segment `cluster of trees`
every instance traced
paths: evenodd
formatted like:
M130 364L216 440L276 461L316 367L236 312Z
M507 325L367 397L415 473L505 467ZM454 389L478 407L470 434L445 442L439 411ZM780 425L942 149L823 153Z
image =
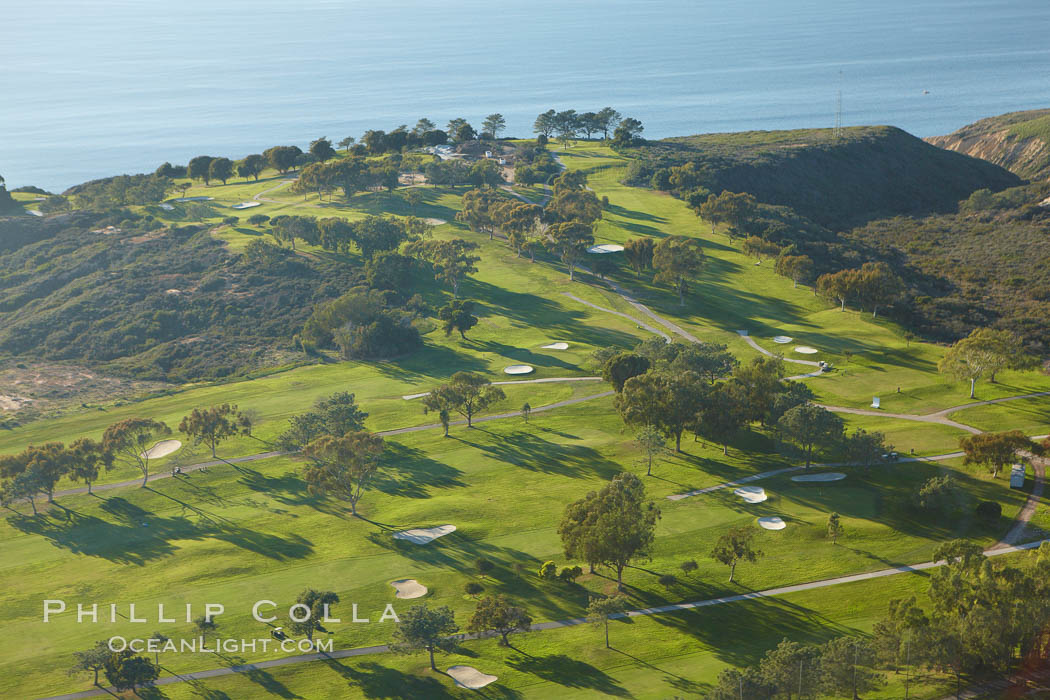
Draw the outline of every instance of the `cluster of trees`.
M728 668L721 671L716 685L704 696L710 700L772 700L776 698L860 697L860 693L876 690L884 684L884 676L871 668L876 661L875 650L870 640L862 637L843 636L833 638L820 645L799 643L785 639L776 647L767 651L757 665L742 669Z
M939 545L932 558L948 562L932 573L927 591L928 605L922 606L915 597L891 600L887 617L877 622L873 629L872 648L879 663L897 672L919 666L953 674L960 685L963 676L1007 673L1021 660L1045 651L1045 626L1050 615L1050 546L1044 543L1038 551L1019 560L1015 558L993 562L986 557L977 543L955 540Z
M748 425L756 422L772 430L775 436L795 447L808 466L819 450L841 449L850 461L866 467L878 463L887 448L882 434L859 429L847 437L840 417L811 402L813 394L803 383L784 380L783 363L778 357L763 357L741 366L723 345L703 343L686 344L653 339L641 342L632 352L603 347L593 355L605 380L610 382L617 393L613 403L625 423L639 430L639 442L646 451L651 469L652 458L662 450L664 439L674 439L676 451L681 451L681 438L688 430L698 438L718 443L726 454L730 443Z
M855 301L863 307L871 307L873 318L877 316L879 307L892 304L901 299L905 291L905 284L886 262L866 262L858 269L846 269L822 275L816 280L816 290L821 296L839 302L841 310L845 310L847 302Z
M175 185L171 178L156 174L140 174L136 175L123 175L91 181L75 186L62 195L54 195L39 204L43 214L69 210L73 208L104 211L131 205L142 205L153 204L164 200Z
M516 182L527 186L546 182L560 173L561 169L551 153L541 146L521 145L515 153L515 163L514 176Z
M596 112L587 112L579 113L573 109L558 111L552 109L538 115L533 126L534 132L539 135L541 143L546 143L553 135L565 143L582 135L588 140L595 134L601 133L603 139L608 140L610 131L613 133L613 144L620 146L630 146L636 143L645 127L639 120L632 118L623 118L620 113L610 107L606 107Z
M5 185L5 181L2 175L0 175L0 214L18 209L18 204L8 191Z
M300 337L303 347L308 350L316 348L337 348L344 359L390 358L411 353L422 346L421 335L413 323L417 314L408 308L396 306L392 303L397 293L355 289L328 303L315 308L303 327Z
M36 499L43 494L49 503L54 502L55 486L64 477L87 484L88 494L100 474L117 464L137 468L143 476L142 487L149 479L151 456L150 450L159 440L172 434L171 428L163 422L141 417L131 417L108 426L99 440L81 438L67 446L59 442L31 445L18 454L0 456L0 500L6 506L21 500L29 501L36 515ZM217 445L235 435L251 433L251 419L234 405L224 404L205 408L196 408L181 420L177 429L197 444L207 444L214 458Z

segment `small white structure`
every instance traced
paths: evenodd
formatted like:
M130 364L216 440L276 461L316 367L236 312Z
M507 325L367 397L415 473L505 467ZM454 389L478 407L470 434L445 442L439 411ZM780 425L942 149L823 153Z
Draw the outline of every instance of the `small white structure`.
M1010 488L1017 489L1023 488L1025 480L1025 466L1022 464L1016 464L1011 467L1010 482Z
M489 150L485 151L485 157L487 158L491 158L492 156L492 151L487 151Z
M880 403L880 397L876 396L873 399L871 406L872 408L879 409L881 408Z

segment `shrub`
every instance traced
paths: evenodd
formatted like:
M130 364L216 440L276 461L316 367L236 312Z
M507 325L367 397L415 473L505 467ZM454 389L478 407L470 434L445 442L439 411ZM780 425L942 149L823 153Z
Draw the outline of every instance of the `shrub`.
M541 579L552 580L556 577L557 567L554 561L547 561L542 564L538 572Z
M945 475L938 477L933 477L927 480L914 495L912 499L914 506L921 510L943 514L951 512L959 508L964 497L964 492L950 476Z
M495 567L494 563L490 560L483 558L478 558L475 562L475 568L482 577L487 576Z
M222 219L222 223L226 225L235 225L240 222L238 216L227 216Z
M571 583L582 574L582 568L579 566L574 566L572 567L563 567L558 573L558 579L566 583Z
M253 226L259 226L266 223L270 220L269 216L262 214L254 214L247 219L248 223Z
M665 587L671 587L677 583L677 579L674 575L670 574L661 575L658 579L658 582Z
M474 581L470 581L465 584L464 589L465 593L473 597L475 597L484 591L484 587L479 583Z
M975 510L976 516L983 521L990 523L995 523L1001 518L1002 512L1002 507L998 502L990 501L983 501L977 505Z
M688 560L681 563L680 567L683 572L688 574L698 569L698 563L694 560Z

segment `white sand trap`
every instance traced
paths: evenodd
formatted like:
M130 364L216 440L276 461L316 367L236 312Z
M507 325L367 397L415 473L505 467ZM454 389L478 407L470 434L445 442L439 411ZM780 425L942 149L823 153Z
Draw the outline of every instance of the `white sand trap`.
M395 598L404 599L413 599L422 597L427 594L428 590L427 588L414 579L404 579L392 581L390 585L394 587L397 591Z
M567 342L556 342L547 345L541 346L541 349L564 350L568 349L569 346Z
M29 214L37 217L41 217L45 215L40 211L35 209L31 209L27 211Z
M251 208L261 206L261 202L255 201L246 201L231 206L232 209L239 210Z
M503 371L504 373L510 375L521 375L533 373L534 369L531 365L512 365L507 367Z
M162 203L158 205L161 209L168 211L172 211L176 208L173 205L165 203Z
M808 474L791 477L791 480L795 482L828 482L841 480L845 479L847 475L845 473L835 472L825 472L827 473Z
M456 665L448 668L447 672L455 681L458 687L473 689L479 689L488 685L496 681L498 677L493 675L485 674L470 666L462 665Z
M193 197L186 197L176 198L171 201L180 202L192 202L207 201L211 201L215 198L208 196L197 196Z
M809 346L796 346L794 349L795 352L802 354L815 354L819 351L817 349Z
M437 226L442 225L447 223L447 221L440 218L431 217L423 220L427 223L433 226Z
M412 529L396 533L392 536L396 539L400 539L407 540L415 544L426 544L438 538L451 533L458 529L453 525L444 525L431 528L422 528Z
M422 392L424 393L419 393L407 395L403 395L402 398L405 400L411 400L424 397L430 394L430 392Z
M770 530L781 530L785 528L786 524L781 517L774 516L769 517L760 517L757 521L762 528Z
M779 344L786 344L792 342L793 338L787 336L779 335L773 338L773 342Z
M599 244L588 248L586 252L593 254L603 254L621 252L624 250L624 246L617 244Z
M171 454L180 449L182 445L181 441L172 439L170 440L162 440L141 454L148 459L157 459Z
M762 487L749 486L745 486L736 489L733 493L749 503L758 503L766 501L768 496Z

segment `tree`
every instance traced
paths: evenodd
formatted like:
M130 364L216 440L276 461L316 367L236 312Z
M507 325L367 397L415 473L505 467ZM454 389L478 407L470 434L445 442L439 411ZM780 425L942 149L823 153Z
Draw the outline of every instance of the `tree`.
M399 221L391 217L369 216L364 219L353 224L352 238L365 259L370 260L377 252L396 249L407 239L404 227Z
M470 253L478 248L478 243L461 239L442 240L412 241L405 249L408 254L416 254L430 262L433 267L436 280L444 282L452 288L454 298L458 296L459 285L467 275L479 271L475 264L482 258Z
M625 243L625 256L629 264L636 275L640 275L643 270L652 267L654 252L654 239L645 236L644 238L630 239Z
M408 205L413 215L415 215L417 208L423 201L423 194L418 187L408 187L401 194L402 197Z
M313 645L313 636L316 631L324 631L323 620L327 617L331 607L340 601L339 595L331 591L320 591L309 588L300 593L296 599L296 603L290 611L290 620L287 627L294 634L304 634ZM301 620L295 619L304 617L307 619ZM292 610L296 611L292 617Z
M453 611L445 605L431 610L426 604L411 607L400 615L400 619L394 633L394 639L389 648L396 653L409 654L423 650L428 651L431 669L436 671L434 651L450 652L456 647L457 641L449 637L459 631L459 627L455 624Z
M505 129L506 123L504 117L498 113L493 113L486 117L482 125L483 131L488 132L494 140L498 140L499 133Z
M828 273L820 276L816 282L816 290L818 295L840 302L840 311L844 311L847 301L861 294L861 282L858 270L842 270L835 273Z
M939 371L957 379L968 379L970 383L970 398L974 398L976 381L987 374L994 384L997 372L1009 368L1023 368L1031 364L1031 359L1025 355L1020 339L1010 331L979 328L973 330L970 335L954 343L945 353L938 365Z
M837 544L837 537L841 535L843 531L840 515L836 512L832 512L829 516L827 524L827 535L832 538L833 544Z
M704 262L704 255L696 239L683 236L669 236L659 241L654 248L652 263L656 273L653 280L669 284L678 293L680 305L684 306L684 294L689 290L689 282L699 274Z
M639 120L629 117L621 120L614 130L613 144L617 146L631 146L640 140L640 136L644 129L643 125Z
M423 399L424 413L443 410L455 410L466 418L468 427L472 427L472 418L492 404L505 398L505 393L498 386L492 386L491 381L479 374L468 372L457 372L451 378L449 383L435 388Z
M190 179L197 180L203 180L206 186L208 185L211 177L210 170L210 163L214 158L210 156L203 155L192 158L187 165L187 175Z
M473 313L475 309L475 302L468 300L453 300L439 310L438 318L444 322L444 330L447 338L454 330L459 332L464 340L467 339L465 332L476 326L479 320Z
M1019 430L994 433L983 433L964 437L960 439L960 446L965 454L964 463L983 465L992 469L993 479L997 477L1000 470L1015 461L1018 452L1024 450L1031 450L1035 448L1035 444Z
M643 426L636 435L636 441L640 447L644 450L647 458L647 471L646 475L650 477L654 457L666 451L666 438L661 431L652 426Z
M758 674L767 688L786 694L789 699L796 690L801 694L813 694L818 685L819 671L819 649L813 646L783 639L775 648L768 650L759 663ZM805 675L800 671L808 671Z
M876 318L879 305L893 304L903 296L905 289L904 281L884 262L864 263L859 272L859 282L860 296L864 301L872 306L872 317Z
M331 141L325 137L320 137L309 144L309 153L322 163L334 157L336 152L332 145Z
M533 131L548 140L554 132L556 127L555 123L556 111L551 109L538 116L534 122Z
M806 468L810 466L814 452L819 447L827 447L841 439L844 432L844 424L838 416L822 407L811 403L804 403L787 411L777 423L778 428L787 439L794 443L801 449L806 461Z
M212 457L216 458L216 448L218 443L238 434L246 435L246 420L238 410L236 405L223 404L204 409L194 408L189 415L183 418L178 427L179 431L194 439L195 444L205 443L210 449Z
M582 188L582 184L578 187L569 187L561 186L561 182L572 175L567 173L555 180L554 194L547 206L545 212L549 218L564 222L576 222L589 225L602 218L602 206L594 192Z
M732 582L735 575L735 568L739 562L744 561L754 563L763 553L752 546L756 531L753 526L748 525L732 529L720 536L710 555L717 561L730 567L730 577L728 581Z
M161 647L171 639L159 631L152 634L149 639L152 640L156 640L157 645ZM160 651L159 649L155 651L155 659L154 661L155 665L159 667L159 655Z
M844 440L844 452L847 462L869 469L873 466L885 462L884 456L893 449L892 445L887 444L883 432L868 432L862 428L858 428Z
M627 597L620 592L611 596L599 598L591 598L587 610L587 620L593 625L604 628L606 648L611 648L609 637L609 620L620 616L630 607Z
M380 458L384 449L384 440L379 436L363 431L356 431L339 436L325 435L314 440L304 447L303 454L313 462L304 470L303 476L312 493L335 497L350 503L352 515L357 516L356 507L368 483L381 467Z
M265 158L260 154L251 154L236 163L237 173L239 177L244 177L246 181L250 177L254 178L257 182L260 174L264 171L266 164Z
M859 698L858 693L873 690L879 687L882 677L868 668L872 655L871 645L867 640L856 637L837 637L826 642L821 648L820 661L820 688L827 694L840 697L845 695L855 699Z
M89 438L80 438L70 445L68 450L69 462L69 476L75 482L84 481L88 488L88 493L91 494L92 483L96 480L102 468L108 470L112 467L114 459L112 454L104 450L101 443Z
M587 248L595 243L591 227L589 225L577 222L552 224L546 232L548 245L568 267L570 281L574 281L574 271L578 262L586 253Z
M143 656L137 656L126 649L125 651L111 654L104 667L104 672L107 679L112 686L119 691L130 690L134 691L138 687L154 682L159 676L159 668Z
M687 344L677 343L665 343L665 349L669 346L675 349L675 354L673 358L668 364L668 368L674 372L693 372L706 382L713 383L717 380L729 376L739 363L725 345L713 343L700 342Z
M93 672L94 676L93 685L99 686L99 672L103 670L112 653L109 649L108 640L100 640L91 648L85 651L74 652L73 656L75 660L73 666L69 669L68 674L73 675L85 671Z
M728 445L747 422L747 408L744 393L740 385L728 382L719 384L711 391L706 394L695 416L694 433L723 446L723 455L728 455Z
M622 590L622 573L632 560L649 555L654 538L655 525L660 516L660 509L651 501L645 501L645 485L633 474L623 471L597 492L593 492L568 506L559 528L566 556L585 561L592 566L599 564L615 569L617 576L617 589Z
M208 173L210 179L217 179L222 181L225 186L229 178L233 175L234 167L233 161L228 158L222 157L210 160Z
M497 632L501 638L500 643L503 647L509 645L508 635L515 632L529 632L533 621L524 608L509 605L505 598L501 595L483 597L479 602L467 626L467 631L476 635L480 635L490 630Z
M748 364L738 366L734 369L732 381L741 387L741 395L749 421L761 421L767 425L775 421L773 414L776 397L784 390L782 379L784 372L782 359L775 357L756 357Z
M614 130L620 122L621 117L620 113L610 107L605 107L596 114L596 123L597 129L603 131L603 140L608 140L610 130Z
M360 409L356 402L354 394L349 392L338 392L325 398L321 398L316 401L312 410L289 418L289 429L278 437L277 443L285 449L295 449L303 447L317 438L326 435L338 437L364 429L364 422L368 414Z
M527 401L520 410L520 413L525 423L528 423L532 410L531 406Z
M603 380L609 382L617 392L622 392L626 381L632 378L643 374L651 368L651 362L645 356L630 352L621 352L611 357L602 364L601 373Z
M296 146L275 146L264 151L262 155L266 158L270 165L282 174L292 169L295 165L298 158L302 153L301 149Z
M348 153L351 147L355 142L355 138L351 136L348 136L339 141L338 147L342 148Z
M206 639L206 636L209 631L214 631L217 627L217 623L211 615L203 615L193 619L193 624L195 629L202 639Z
M812 278L814 266L812 259L804 255L781 255L777 260L775 264L775 271L782 276L790 278L793 282L793 287L797 288L799 282L804 282Z
M129 418L107 427L102 436L102 449L113 455L115 459L139 469L143 475L142 488L147 484L149 473L149 450L160 437L171 435L172 430L164 423L147 418Z
M575 110L570 109L555 113L553 120L554 131L565 146L569 141L575 137L579 129L579 120Z

